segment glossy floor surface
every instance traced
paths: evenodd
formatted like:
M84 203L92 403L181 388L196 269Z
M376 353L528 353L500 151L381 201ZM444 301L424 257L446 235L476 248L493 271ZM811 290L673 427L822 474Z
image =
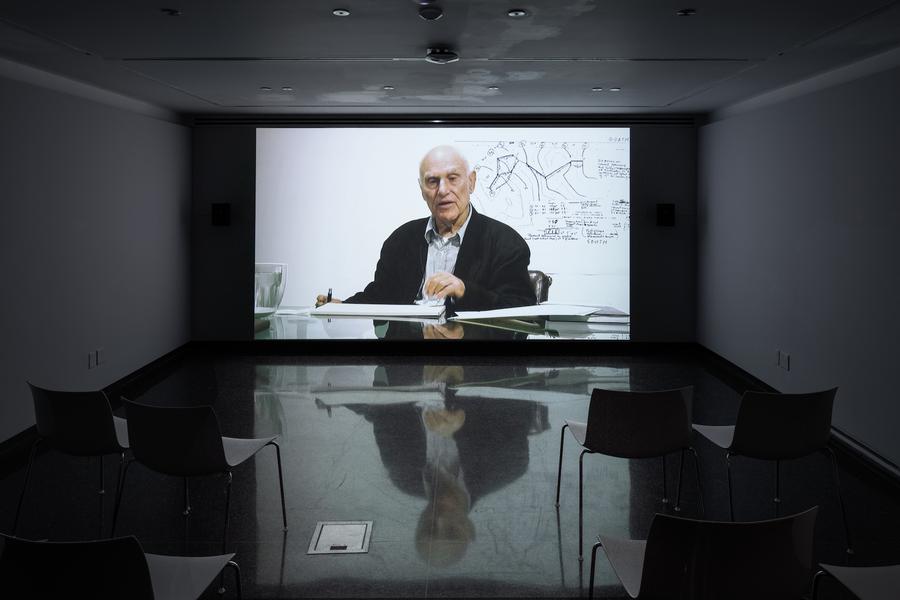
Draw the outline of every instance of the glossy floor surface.
M566 434L560 507L554 507L560 429L566 419L585 420L592 388L647 390L694 386L693 421L708 424L733 424L742 392L751 384L699 354L573 358L299 358L201 354L194 351L122 389L123 394L144 403L177 406L208 404L216 409L224 436L240 437L280 436L289 530L283 533L275 455L270 447L234 471L228 544L241 567L245 598L356 597L586 597L590 546L598 533L645 539L654 513L672 510L678 476L678 455L670 456L666 467L669 503L664 505L661 459L628 460L593 454L585 457L585 562L578 561L578 445ZM116 533L136 535L147 552L196 555L220 553L224 518L224 480L220 477L197 478L190 483L192 512L185 518L183 480L154 473L137 464L130 468ZM37 455L17 534L32 539L75 540L109 535L117 465L114 456L105 460L106 495L97 495L98 461L45 451ZM896 489L839 451L840 475L855 551L851 565L900 563L900 506ZM783 463L781 515L820 505L815 545L815 561L846 565L844 536L829 463L825 454ZM735 510L739 521L773 517L773 465L739 457L734 464ZM368 554L310 555L306 553L317 521L374 521ZM722 451L695 435L707 519L728 519L727 485ZM0 480L1 528L9 532L25 470L19 467ZM680 516L701 517L697 480L689 458L684 469ZM594 594L607 599L626 596L606 560L600 557ZM822 598L846 598L832 583L824 583Z

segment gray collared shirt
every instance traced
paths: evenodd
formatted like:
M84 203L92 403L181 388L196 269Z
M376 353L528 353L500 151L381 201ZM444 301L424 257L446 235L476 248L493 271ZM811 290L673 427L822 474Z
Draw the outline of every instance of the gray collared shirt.
M426 242L428 246L426 266L417 300L421 300L424 296L424 283L437 272L453 273L455 268L459 250L463 241L467 227L473 212L471 206L466 220L458 231L453 235L446 238L441 236L436 229L433 217L429 217L424 234Z

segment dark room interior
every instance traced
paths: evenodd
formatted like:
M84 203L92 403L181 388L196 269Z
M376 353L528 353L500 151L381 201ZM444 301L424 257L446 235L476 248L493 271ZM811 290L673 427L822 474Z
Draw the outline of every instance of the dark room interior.
M563 598L893 598L900 587L900 404L895 381L900 210L900 0L675 3L620 0L437 0L82 2L9 0L0 4L0 163L4 354L0 373L0 597L53 597L83 589L93 597L220 598L382 597ZM392 246L409 224L421 256ZM275 296L262 299L264 277L279 263ZM157 555L213 559L176 564Z

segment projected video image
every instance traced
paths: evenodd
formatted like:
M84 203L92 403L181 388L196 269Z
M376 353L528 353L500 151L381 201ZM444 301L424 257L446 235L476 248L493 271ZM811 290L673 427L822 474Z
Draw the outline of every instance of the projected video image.
M257 129L256 204L255 334L257 339L629 339L629 292L630 134L627 128L324 128Z

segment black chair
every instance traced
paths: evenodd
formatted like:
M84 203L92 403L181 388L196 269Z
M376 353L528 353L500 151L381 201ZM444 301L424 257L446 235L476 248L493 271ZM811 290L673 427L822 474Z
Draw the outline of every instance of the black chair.
M748 523L719 522L688 519L662 514L655 515L647 540L627 540L600 535L592 550L589 598L593 598L594 580L597 552L602 547L629 597L645 599L740 600L776 600L799 599L807 592L811 570L815 522L818 506L802 513L777 519Z
M114 416L107 395L102 391L90 391L78 392L49 390L29 383L34 403L38 439L33 443L26 469L25 477L16 509L12 531L15 535L32 467L39 447L44 442L52 448L67 455L90 457L99 457L99 493L104 495L103 455L118 454L120 458L119 475L117 486L121 485L122 475L125 462L125 452L129 446L127 427L125 420ZM102 496L99 508L101 508L100 537L102 537Z
M539 304L548 300L549 293L549 289L552 283L552 278L541 271L537 270L529 270L528 273L530 282L535 294L537 303Z
M666 455L680 450L679 471L675 510L680 511L681 485L685 450L689 450L694 456L702 512L702 489L699 464L696 453L691 446L691 428L690 419L693 387L663 391L641 392L594 389L591 397L587 423L567 420L561 430L559 459L555 506L559 507L564 441L567 427L583 450L579 457L579 560L582 560L583 530L583 455L596 453L623 458L642 458L661 457L663 472L663 503L668 504L666 465Z
M62 542L32 541L0 534L0 588L4 598L89 598L93 600L185 600L198 598L227 565L235 570L237 598L242 597L239 567L232 559L234 555L191 557L145 554L135 536L93 541Z
M860 600L896 600L900 589L900 564L864 567L852 567L820 564L820 571L816 573L813 584L812 600L817 600L821 581L826 576L831 576L844 588Z
M287 527L280 448L275 441L277 436L255 439L222 437L214 409L209 406L183 407L169 407L149 406L124 399L132 452L135 460L154 471L184 478L185 502L185 516L191 512L188 477L221 474L225 476L226 484L225 524L223 534L223 552L227 551L227 545L232 469L249 459L266 446L274 446L276 453L284 531ZM133 461L129 461L126 465L113 520L114 533L128 470Z
M730 519L734 520L731 462L732 456L743 456L775 462L775 491L774 500L775 516L779 515L780 493L780 461L801 458L820 451L831 458L833 476L844 529L848 553L853 554L851 540L841 493L836 459L833 450L827 446L831 432L832 409L837 387L815 393L785 394L748 391L743 395L735 426L714 426L693 424L693 428L716 445L725 450L728 485Z

